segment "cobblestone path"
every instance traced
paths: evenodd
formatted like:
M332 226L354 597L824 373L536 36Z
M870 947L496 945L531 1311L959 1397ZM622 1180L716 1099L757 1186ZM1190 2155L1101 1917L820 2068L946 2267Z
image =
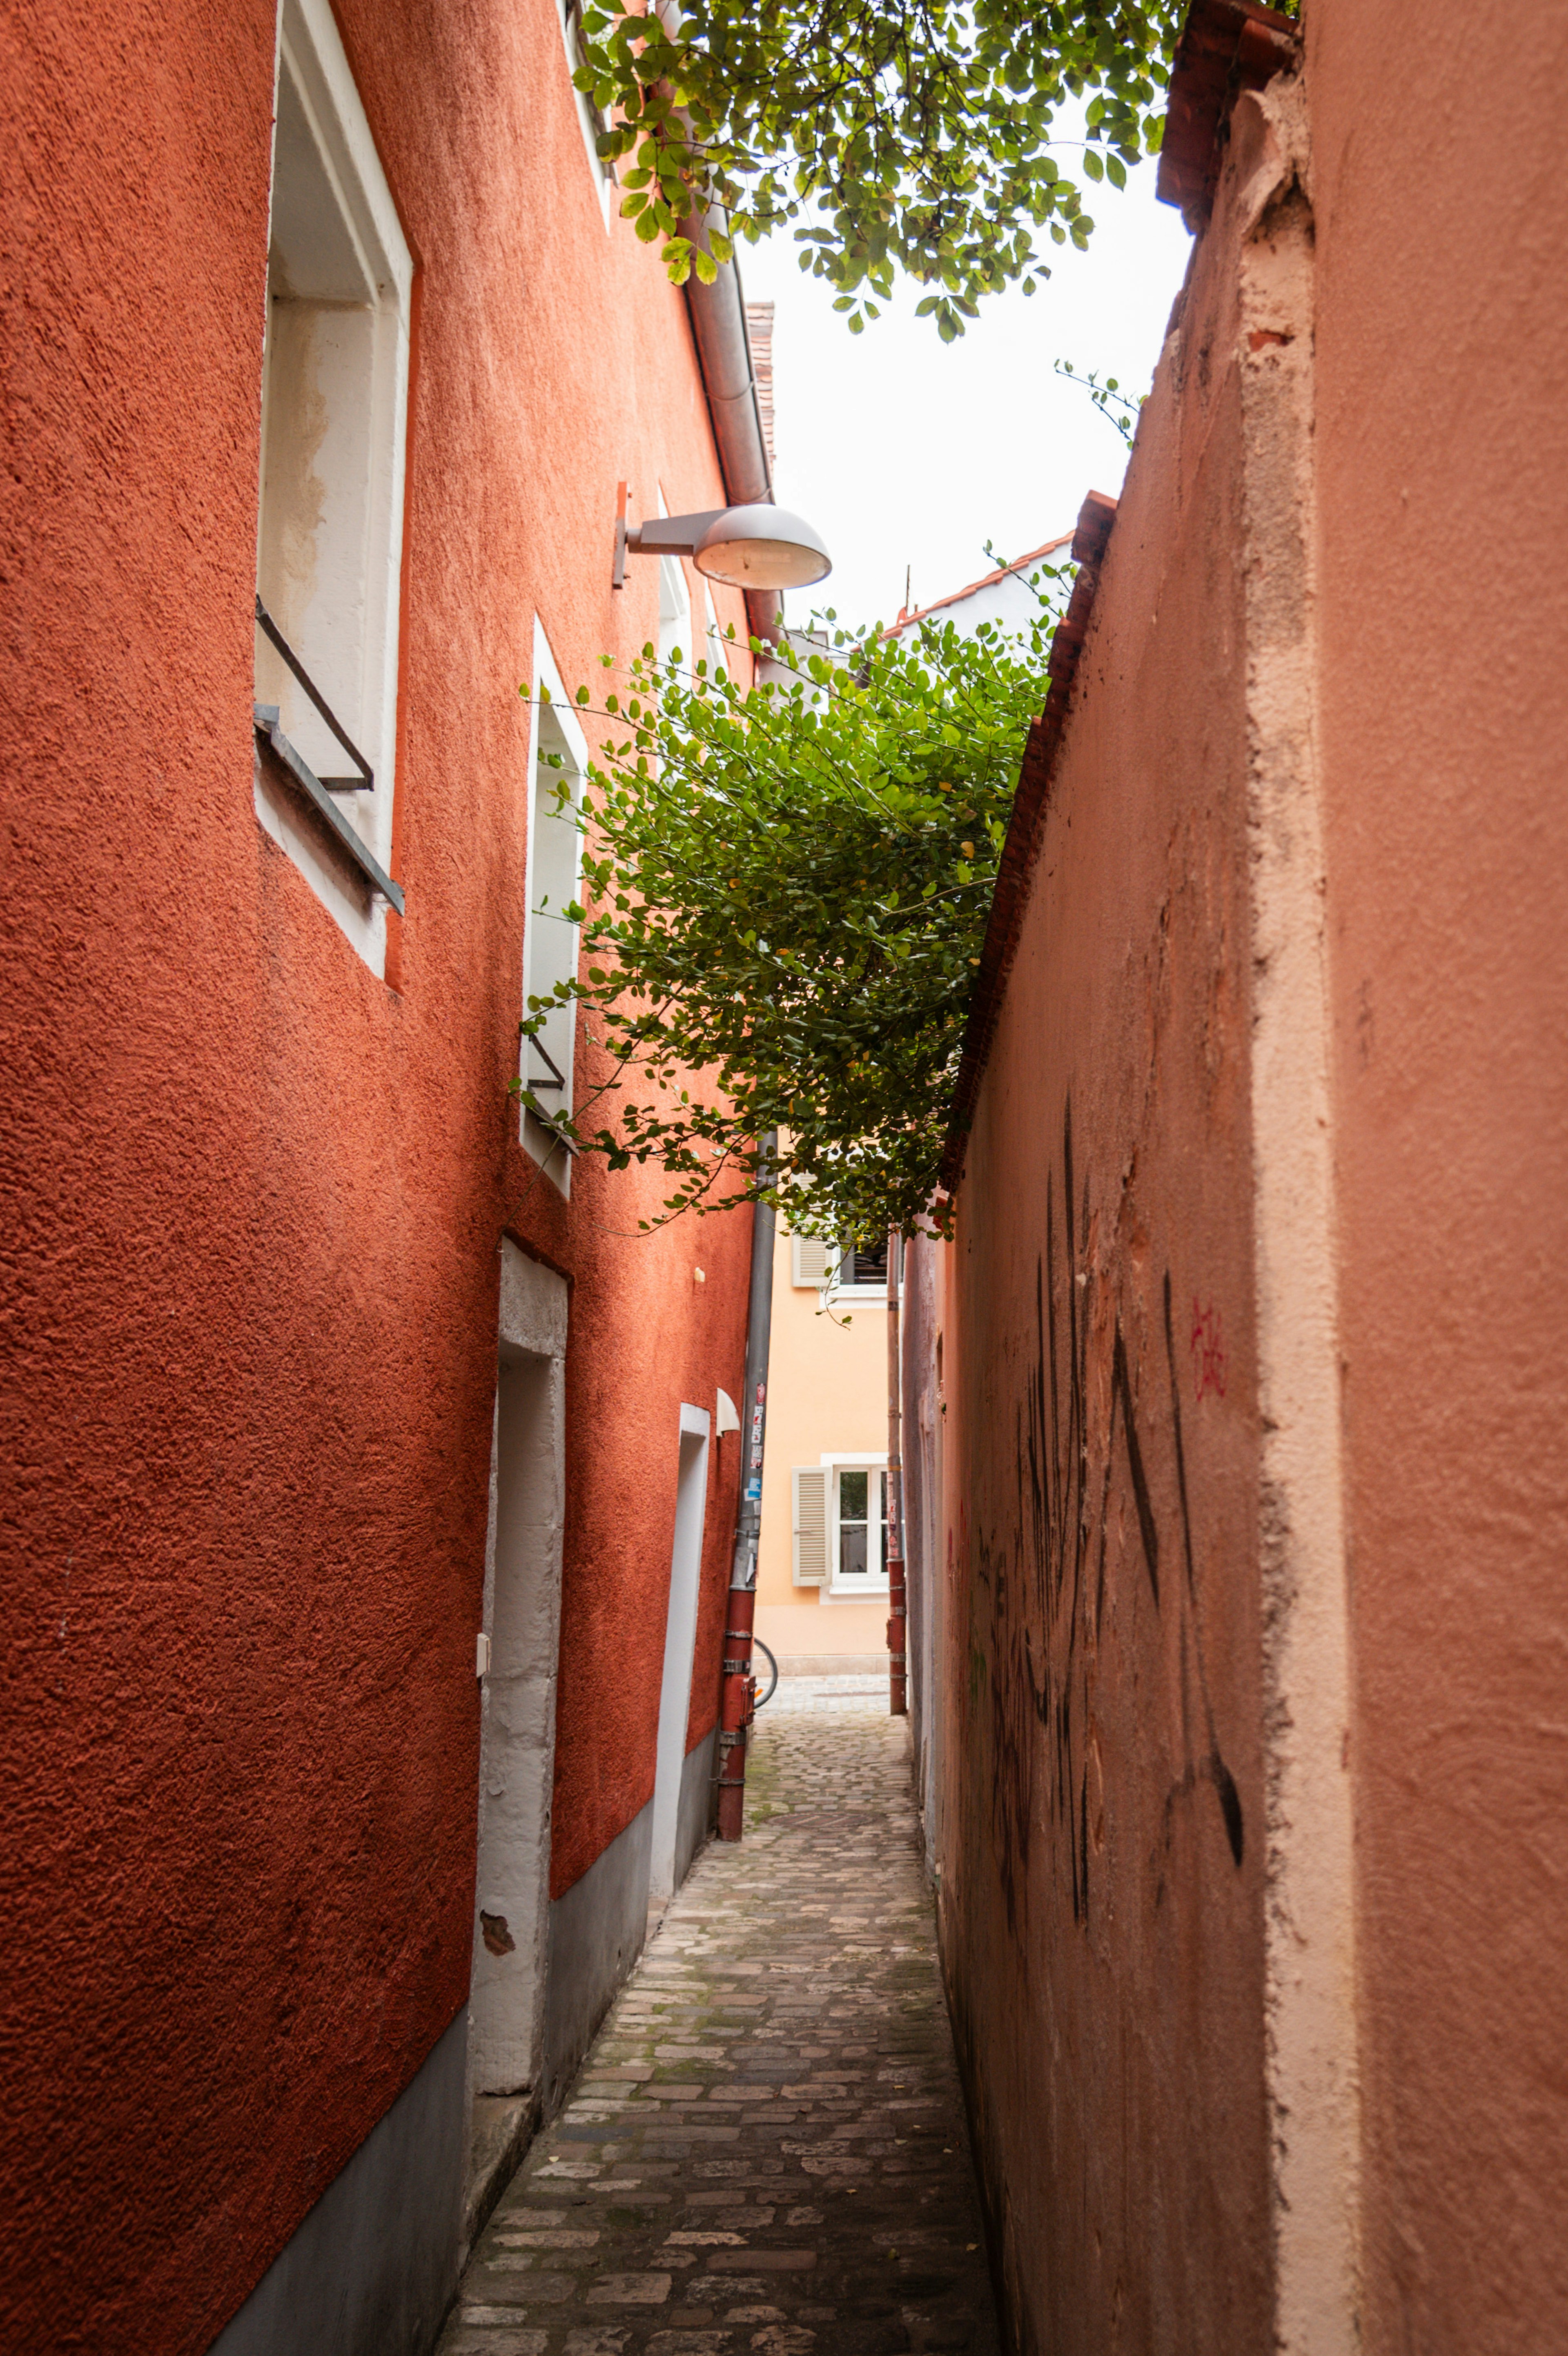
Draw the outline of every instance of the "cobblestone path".
M926 2350L996 2356L995 2328L961 2107L908 1788L907 1721L889 1719L884 1699L826 1710L772 1706L760 1716L749 1766L746 1838L707 1847L611 2010L563 2114L536 2141L476 2245L440 2356L867 2356Z

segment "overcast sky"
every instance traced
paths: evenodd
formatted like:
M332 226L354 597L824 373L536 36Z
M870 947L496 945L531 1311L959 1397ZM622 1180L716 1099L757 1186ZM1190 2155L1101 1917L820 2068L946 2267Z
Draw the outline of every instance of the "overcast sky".
M911 567L915 604L929 604L986 572L985 540L1009 559L1071 528L1086 490L1118 491L1125 446L1083 391L1053 374L1055 359L1116 375L1131 391L1146 391L1191 243L1175 209L1155 201L1153 160L1130 174L1126 192L1083 185L1096 228L1087 254L1048 247L1054 274L1030 299L1015 291L990 301L959 343L942 346L930 321L913 318L920 289L902 289L893 308L855 338L831 307L831 290L800 275L789 236L739 252L746 298L775 301L776 498L816 523L834 557L834 574L818 590L792 594L789 618L799 626L819 600L855 623L892 619L904 597L906 566Z

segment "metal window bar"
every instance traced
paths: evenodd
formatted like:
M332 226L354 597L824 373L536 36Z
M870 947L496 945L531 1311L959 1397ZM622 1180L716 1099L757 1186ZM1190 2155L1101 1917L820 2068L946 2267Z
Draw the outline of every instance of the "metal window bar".
M545 1080L531 1080L528 1085L534 1089L564 1090L566 1085L564 1076L541 1039L533 1035L528 1044L546 1064L554 1077Z
M255 621L307 696L328 728L362 773L358 776L325 776L317 781L329 792L374 792L374 776L371 766L339 723L257 594L255 600Z
M280 706L253 703L253 726L348 857L372 889L402 916L406 908L403 892L383 869L361 837L330 798L335 791L374 791L371 767L343 730L257 595L255 601L255 620L339 741L363 771L361 778L319 778L280 727Z

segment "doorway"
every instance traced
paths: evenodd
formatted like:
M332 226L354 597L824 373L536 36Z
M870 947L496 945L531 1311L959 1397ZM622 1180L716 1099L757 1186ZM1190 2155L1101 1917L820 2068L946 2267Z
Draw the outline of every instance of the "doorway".
M659 1903L671 1898L677 1884L677 1862L705 1515L710 1419L706 1411L682 1403L680 1411L677 1495L659 1723L650 1881L650 1899Z
M468 2084L475 2102L475 2136L501 2098L525 2107L539 2082L547 1952L550 1837L558 1662L564 1471L564 1425L566 1289L564 1281L508 1242L502 1248L499 1366L492 1446L490 1512L480 1654L480 1771L473 1956L468 2021Z

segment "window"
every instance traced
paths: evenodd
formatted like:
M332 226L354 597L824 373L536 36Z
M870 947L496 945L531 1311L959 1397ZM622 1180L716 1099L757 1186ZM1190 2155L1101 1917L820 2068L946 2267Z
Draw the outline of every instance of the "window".
M854 1247L845 1249L818 1238L796 1236L791 1237L791 1282L794 1287L832 1288L835 1295L849 1292L886 1296L887 1247L886 1239L870 1248Z
M385 970L385 907L403 904L391 875L399 596L412 262L327 0L284 0L279 27L266 311L263 338L255 683L257 813L377 973Z
M594 108L585 94L574 89L575 107L592 176L607 230L610 222L609 194L615 184L615 169L599 156L596 145L597 135L607 128L607 119ZM582 0L556 0L568 72L573 74L585 60Z
M666 555L660 558L659 661L663 669L680 658L680 668L689 674L693 666L693 621L691 601L683 564L678 557Z
M791 1470L793 1541L792 1576L795 1586L819 1586L826 1598L841 1600L887 1592L885 1455L824 1455L820 1465Z
M720 682L726 681L730 676L726 645L716 615L711 592L704 589L706 629L703 659L706 661L708 680Z
M535 627L535 682L548 687L551 701L533 700L528 838L525 864L526 913L523 947L523 1010L525 1018L537 1011L533 1002L577 974L579 926L564 913L577 899L582 840L571 809L580 805L588 752L541 628ZM522 1041L519 1072L542 1106L568 1113L573 1109L576 1005L572 1001L551 1008L537 1038ZM570 1151L548 1120L524 1108L521 1126L521 1143L565 1194L570 1192Z

